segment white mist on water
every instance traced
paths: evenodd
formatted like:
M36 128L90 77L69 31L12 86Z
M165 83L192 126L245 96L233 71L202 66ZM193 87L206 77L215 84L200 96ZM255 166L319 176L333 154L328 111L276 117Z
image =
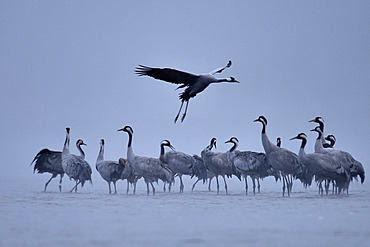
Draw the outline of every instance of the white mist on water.
M136 195L125 194L126 182L118 182L118 194L108 195L108 185L100 178L95 177L93 186L87 183L78 193L67 193L74 183L64 178L62 194L58 192L58 179L49 183L48 192L40 192L49 176L45 175L33 175L11 183L9 177L3 177L1 186L0 220L0 246L7 246L114 246L118 245L131 246L271 246L352 246L367 243L370 239L370 196L368 184L352 183L350 187L350 194L338 196L333 195L318 197L316 184L306 189L296 180L290 198L282 197L280 181L275 183L272 178L265 179L261 185L261 193L254 195L250 184L249 194L245 196L244 183L234 179L228 179L229 195L225 194L222 181L219 196L215 191L215 180L212 186L213 191L209 192L206 184L198 183L193 193L190 188L194 180L185 179L185 193L179 194L179 183L177 179L171 193L163 192L162 183L156 186L157 192L155 196L147 196L145 182L139 181Z

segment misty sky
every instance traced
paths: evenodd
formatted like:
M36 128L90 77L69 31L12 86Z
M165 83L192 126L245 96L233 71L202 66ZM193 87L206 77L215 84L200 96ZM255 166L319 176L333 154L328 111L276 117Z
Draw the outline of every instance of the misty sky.
M261 124L252 121L262 114L268 119L267 133L272 141L281 135L284 147L298 153L300 143L288 140L300 132L306 132L309 138L306 151L312 153L316 134L309 131L316 125L307 121L321 115L325 120L325 134L335 134L337 141L336 148L348 151L362 163L368 174L370 161L369 149L370 91L370 1L131 1L0 1L0 48L1 157L2 175L10 180L15 170L32 179L32 170L29 165L36 153L44 147L61 151L64 142L66 126L71 127L71 144L81 137L87 144L85 148L87 161L93 166L98 155L100 138L106 141L106 159L126 158L127 135L116 130L130 124L134 130L133 148L137 155L159 157L159 142L168 138L176 149L191 154L199 154L213 136L218 139L218 151L225 151L231 147L223 143L232 136L238 137L241 150L264 151L260 140ZM175 85L150 78L135 76L134 69L139 64L155 67L170 67L194 73L206 73L225 64L232 59L233 65L217 77L223 78L234 76L241 84L214 84L191 100L187 117L183 123L174 124L173 120L180 105ZM78 152L73 145L71 153Z

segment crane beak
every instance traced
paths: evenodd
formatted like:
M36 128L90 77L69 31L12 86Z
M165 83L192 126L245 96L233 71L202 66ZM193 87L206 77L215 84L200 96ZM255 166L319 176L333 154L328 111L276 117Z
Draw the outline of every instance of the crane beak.
M169 147L173 150L175 151L175 149L170 143Z
M313 120L309 120L308 122L315 122L315 119L311 119Z
M120 129L116 130L118 131L124 131L124 128Z
M316 129L312 129L309 131L316 131Z
M290 138L289 140L294 140L298 138L296 137L292 137L294 138Z

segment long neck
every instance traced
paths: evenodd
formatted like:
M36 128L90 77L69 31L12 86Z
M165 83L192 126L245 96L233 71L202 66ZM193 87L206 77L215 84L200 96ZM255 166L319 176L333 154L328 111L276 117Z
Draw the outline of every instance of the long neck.
M263 146L266 153L267 154L271 152L273 148L274 147L278 147L274 145L269 139L266 133L266 126L263 122L263 129L262 127L261 137Z
M229 151L231 152L235 151L238 145L236 142L233 142L233 146L231 147Z
M161 144L160 147L160 159L163 163L167 163L167 162L164 144Z
M300 148L299 152L299 156L305 156L306 154L304 149L306 145L307 141L306 139L302 139L301 147Z
M128 141L127 154L127 158L129 161L130 162L131 162L131 158L133 158L134 154L132 147L132 137L133 139L132 133L128 132L127 132L129 137Z
M323 148L323 136L321 132L318 132L318 136L315 142L315 144L314 149L316 153L320 153Z
M69 154L70 153L69 149L70 137L69 133L67 133L66 136L65 142L63 148L63 152L61 153L65 154Z
M80 157L84 159L85 159L85 154L81 147L81 144L79 144L77 145L77 149L78 149L80 153Z
M104 159L104 145L101 144L100 147L99 155L98 156L97 161L105 160Z

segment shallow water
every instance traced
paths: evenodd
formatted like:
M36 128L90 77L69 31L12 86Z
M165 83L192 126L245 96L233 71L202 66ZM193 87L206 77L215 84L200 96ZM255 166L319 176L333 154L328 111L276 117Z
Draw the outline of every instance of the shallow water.
M137 195L125 194L126 182L118 182L118 194L109 195L106 183L96 178L93 186L87 183L78 193L58 192L57 180L51 182L47 192L40 191L48 178L46 175L32 175L15 184L13 188L7 190L3 178L1 186L0 219L0 246L67 246L72 245L81 246L245 246L353 246L367 243L370 239L370 198L369 187L366 183L362 185L356 182L351 185L349 195L318 197L316 185L305 190L296 180L291 198L282 197L280 182L276 183L267 179L262 184L261 193L245 195L244 184L237 180L229 180L229 195L225 194L223 185L218 195L215 191L208 192L207 185L198 184L194 192L189 191L193 181L185 178L185 194L178 193L178 182L171 193L163 192L162 184L156 185L157 191L155 196L147 196L145 184L139 180ZM64 178L63 191L72 188L73 183Z

